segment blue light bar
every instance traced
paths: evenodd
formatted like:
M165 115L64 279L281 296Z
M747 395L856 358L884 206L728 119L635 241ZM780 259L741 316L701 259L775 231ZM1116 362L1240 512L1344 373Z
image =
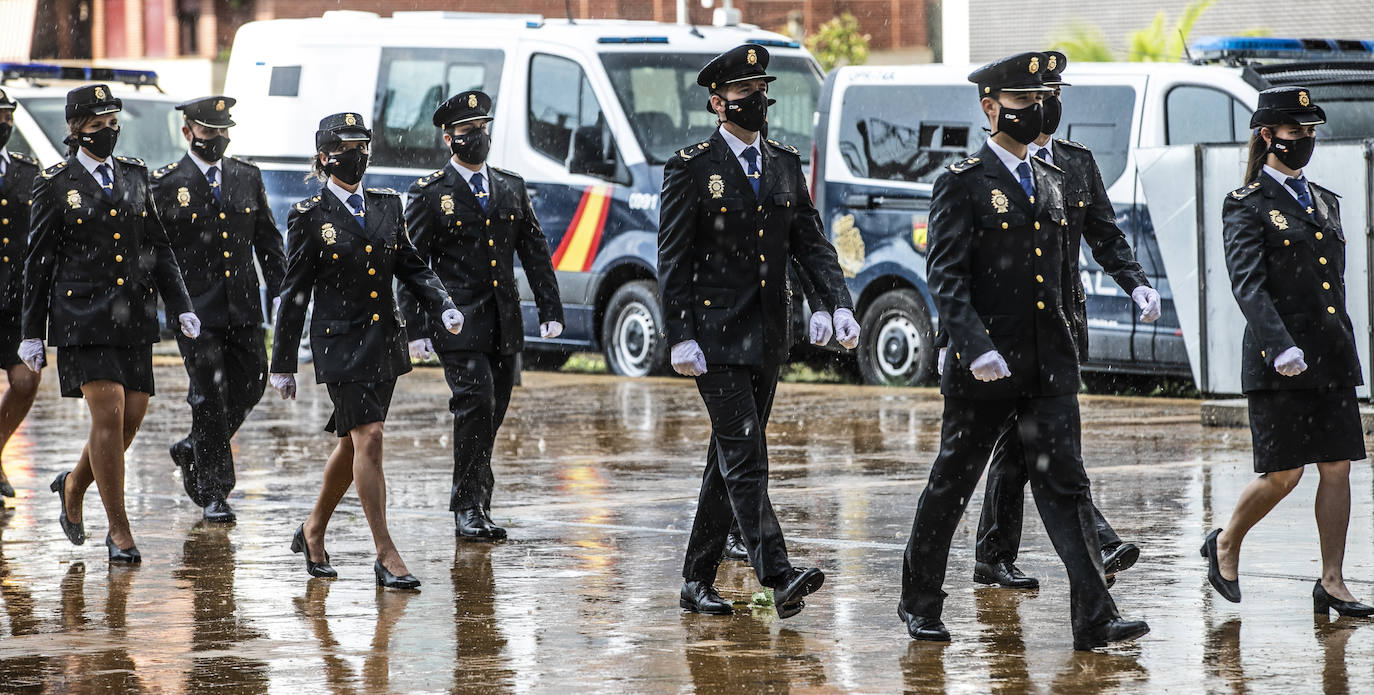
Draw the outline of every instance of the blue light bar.
M1319 60L1374 60L1374 40L1332 39L1309 39L1262 37L1202 37L1190 46L1191 51L1196 57L1209 58L1232 57Z
M539 21L529 20L525 22L525 27L529 29L535 29L540 28L544 25L542 20Z
M0 80L15 79L93 81L114 82L138 86L158 86L158 77L156 71L112 68L73 66L64 66L36 63L0 63Z
M755 38L746 39L746 43L752 43L768 47L799 48L800 44L794 41L789 41L777 39Z
M667 44L669 39L665 36L642 36L640 37L600 37L597 43L606 44Z

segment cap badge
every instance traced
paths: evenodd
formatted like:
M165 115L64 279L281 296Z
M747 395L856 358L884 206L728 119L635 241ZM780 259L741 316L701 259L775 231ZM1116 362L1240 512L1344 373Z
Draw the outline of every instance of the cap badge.
M1030 60L1028 68L1029 73L1034 74L1039 71L1039 56L1033 56Z
M80 207L82 203L82 200L79 192L74 189L67 191L67 203L69 207L74 209Z
M1288 224L1286 219L1280 211L1276 210L1271 210L1269 214L1271 221L1277 229L1284 230L1288 229Z
M106 94L104 88L100 86L96 86L94 89L94 94L95 98L102 101L106 99Z
M215 107L216 111L224 111L226 107L223 99L221 99L216 101Z
M337 237L337 232L332 224L333 223L325 223L320 230L321 237L326 245L332 245L336 243Z
M477 108L478 104L478 100L475 94L469 94L467 102L469 108Z
M1047 67L1046 69L1053 72L1056 68L1057 60L1057 56L1051 55L1048 58Z
M454 202L451 195L447 194L440 197L440 206L443 214L448 215L452 215L455 209Z
M707 187L713 199L718 199L722 198L724 191L724 184L722 178L719 174L712 174L709 178Z
M994 207L997 213L1004 213L1008 212L1009 200L1007 196L999 189L993 189L991 192L991 203Z
M1298 101L1301 106L1306 107L1310 106L1310 100L1307 91L1300 91L1298 95Z
M747 53L746 59L748 64L753 65L757 64L758 60L757 55L755 49L749 49Z
M177 201L181 207L188 207L190 200L190 196L188 188L184 187L180 187L177 191Z
M345 125L352 126L356 125L356 119L353 113L345 114Z

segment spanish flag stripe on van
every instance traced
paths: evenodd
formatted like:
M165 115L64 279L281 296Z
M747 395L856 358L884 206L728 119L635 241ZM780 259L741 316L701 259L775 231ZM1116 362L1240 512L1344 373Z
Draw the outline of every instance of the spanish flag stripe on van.
M585 190L574 215L552 259L555 269L561 271L584 272L590 270L600 242L612 199L612 186L594 186Z

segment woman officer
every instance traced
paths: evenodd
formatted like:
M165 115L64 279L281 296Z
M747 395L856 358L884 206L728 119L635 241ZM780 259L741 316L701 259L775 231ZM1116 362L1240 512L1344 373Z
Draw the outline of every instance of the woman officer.
M123 104L103 85L89 85L68 92L65 111L69 146L68 159L43 171L34 184L30 243L26 261L20 358L37 373L44 365L44 339L57 346L59 388L64 397L85 397L92 417L89 438L75 470L58 475L50 487L61 499L60 524L72 544L85 543L81 500L92 481L97 484L109 523L106 543L111 563L141 563L124 508L124 453L137 433L154 389L150 346L160 338L156 296L160 295L188 338L198 337L200 327L152 200L148 172L139 159L112 156L119 133L118 116Z
M1209 563L1209 581L1226 600L1239 603L1238 565L1241 546L1247 532L1298 484L1306 464L1315 463L1320 477L1315 506L1323 568L1312 592L1315 611L1325 616L1331 608L1350 616L1374 616L1374 608L1357 602L1344 583L1342 569L1350 509L1349 462L1366 456L1355 389L1363 382L1352 326L1345 307L1345 241L1335 194L1306 180L1302 173L1313 152L1315 127L1325 122L1325 115L1302 86L1263 90L1250 124L1253 129L1245 186L1227 195L1223 210L1226 257L1234 295L1247 320L1242 357L1242 386L1247 396L1257 478L1242 491L1227 527L1210 532L1201 551Z
M311 342L317 382L326 384L334 409L325 431L336 432L339 440L325 467L323 485L311 515L296 531L291 550L305 554L307 573L317 577L337 577L324 550L325 531L333 511L354 480L377 549L374 570L378 586L415 590L421 583L409 572L389 534L385 515L386 491L382 468L383 426L397 377L411 370L402 322L393 294L393 278L400 280L451 334L461 330L463 319L432 270L419 258L405 231L399 194L391 189L361 189L360 183L367 165L370 135L358 113L340 113L323 118L316 134L317 155L311 173L325 183L321 192L294 205L288 216L288 265L276 327L270 380L283 398L295 398L298 345L312 294Z

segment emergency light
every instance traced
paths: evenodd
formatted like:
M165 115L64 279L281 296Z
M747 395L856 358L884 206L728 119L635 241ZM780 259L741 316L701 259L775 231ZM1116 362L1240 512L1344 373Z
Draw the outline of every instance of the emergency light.
M1209 62L1230 59L1254 59L1259 58L1293 60L1326 60L1365 61L1374 60L1374 40L1334 39L1311 39L1260 37L1202 37L1189 47L1194 62Z
M0 63L0 83L14 79L45 80L63 80L93 82L113 82L136 86L151 86L162 91L158 85L158 77L155 71L97 67L74 66L34 63Z

